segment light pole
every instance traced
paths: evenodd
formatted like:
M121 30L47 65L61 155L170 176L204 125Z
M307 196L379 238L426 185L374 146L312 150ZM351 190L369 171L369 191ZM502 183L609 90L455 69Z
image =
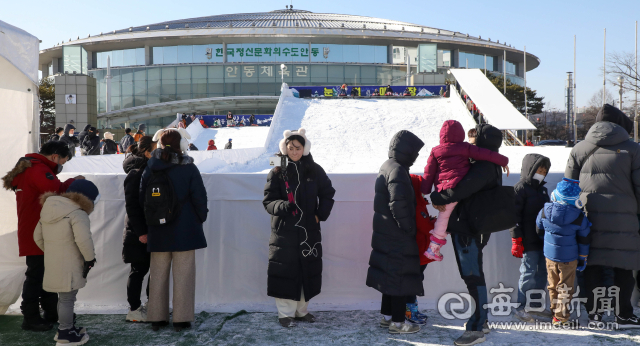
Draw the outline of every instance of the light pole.
M285 63L280 65L281 69L281 76L282 84L284 84L284 71L286 67Z
M619 84L619 109L622 110L622 104L623 86L624 79L622 76L618 76L617 80Z

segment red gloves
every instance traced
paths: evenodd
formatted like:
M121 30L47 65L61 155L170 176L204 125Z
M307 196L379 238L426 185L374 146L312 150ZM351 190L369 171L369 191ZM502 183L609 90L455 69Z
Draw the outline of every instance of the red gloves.
M524 246L523 248L522 242L522 238L512 238L512 247L511 252L514 257L519 258L523 258Z

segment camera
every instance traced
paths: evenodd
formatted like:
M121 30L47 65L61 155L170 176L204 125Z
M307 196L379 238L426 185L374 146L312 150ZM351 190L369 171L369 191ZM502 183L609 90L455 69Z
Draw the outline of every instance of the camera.
M269 160L269 164L274 167L278 165L282 168L280 169L286 170L286 168L288 164L288 157L286 156L281 156L279 157L270 157Z

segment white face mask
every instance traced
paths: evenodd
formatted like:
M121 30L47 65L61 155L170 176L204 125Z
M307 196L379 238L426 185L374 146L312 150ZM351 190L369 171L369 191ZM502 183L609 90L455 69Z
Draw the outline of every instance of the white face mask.
M544 175L540 175L542 174L535 173L533 177L533 179L538 180L541 184L542 180L543 182L546 176Z

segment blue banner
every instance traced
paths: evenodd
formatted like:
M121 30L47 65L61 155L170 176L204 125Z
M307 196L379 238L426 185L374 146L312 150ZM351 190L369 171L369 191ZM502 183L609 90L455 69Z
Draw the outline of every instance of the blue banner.
M295 89L294 96L299 97L338 97L341 85L336 86L290 86L290 89ZM412 96L439 96L441 88L444 92L446 85L435 85L431 86L391 86L393 96L403 96L405 89ZM388 91L386 86L357 86L351 87L347 86L347 96L351 95L352 89L356 89L358 96L372 96L376 89L380 95L385 95Z
M249 121L250 115L234 115L234 122L231 126L270 126L272 121L273 115L260 115L256 114L254 123L251 125ZM204 121L204 127L208 128L225 127L230 126L227 122L226 115L198 115L198 117Z

